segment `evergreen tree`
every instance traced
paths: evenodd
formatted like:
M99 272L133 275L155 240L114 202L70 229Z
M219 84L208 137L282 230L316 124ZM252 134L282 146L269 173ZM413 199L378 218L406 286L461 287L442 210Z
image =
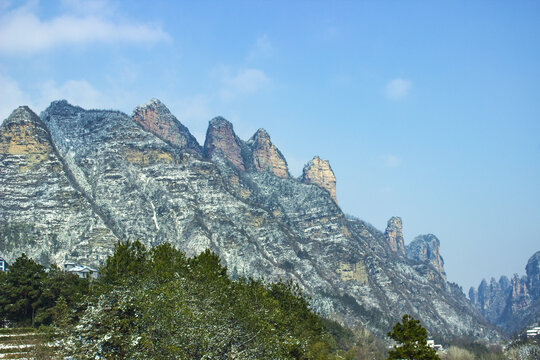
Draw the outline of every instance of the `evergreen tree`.
M309 303L297 286L291 283L266 284L260 281L249 279L232 280L227 275L227 270L216 255L208 251L189 259L181 252L168 245L160 245L148 252L142 245L134 243L119 244L101 272L104 276L92 288L95 293L87 298L86 308L75 325L71 327L62 340L66 356L75 356L81 359L107 358L112 359L294 359L332 359L332 340L325 330L320 318L309 309ZM59 301L58 312L65 311L65 304Z
M148 259L148 253L144 245L139 241L130 242L129 240L125 242L118 241L113 255L107 258L105 266L101 268L99 272L101 281L104 284L117 284L125 280L142 275L147 271L146 267L146 263Z
M0 285L0 318L19 324L34 324L36 311L40 304L39 300L42 294L43 288L43 282L46 276L45 270L43 266L38 264L23 253L10 267L9 273L2 277Z
M397 322L394 326L392 331L387 335L399 344L389 351L388 360L406 359L409 360L440 360L435 350L427 345L427 330L421 326L420 321L416 319L406 314L402 318L402 323Z

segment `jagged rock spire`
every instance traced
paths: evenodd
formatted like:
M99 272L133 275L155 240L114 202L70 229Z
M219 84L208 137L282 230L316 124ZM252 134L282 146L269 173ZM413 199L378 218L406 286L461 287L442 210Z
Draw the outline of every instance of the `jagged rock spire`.
M429 263L437 270L442 277L446 280L446 274L444 268L444 261L439 251L440 245L439 239L434 234L428 234L426 235L418 235L406 248L406 253L407 257L415 260Z
M400 217L393 217L388 220L387 225L385 233L385 237L392 251L399 253L401 255L405 255L404 240L402 230L402 221Z
M289 174L286 160L277 147L271 142L270 137L266 131L261 128L255 133L247 143L251 147L254 168L259 172L265 171L267 170L279 177L288 178Z
M204 155L211 159L214 155L222 156L229 161L238 169L244 171L246 168L242 154L242 148L241 141L234 132L232 124L222 117L216 117L210 121L206 136L204 147Z
M303 170L303 174L301 178L301 182L308 184L314 184L328 191L332 199L337 205L336 188L336 178L332 169L330 165L329 161L322 159L316 156L304 166Z
M540 251L538 251L529 259L526 268L526 272L528 280L528 286L534 299L540 299Z
M133 111L132 118L146 130L154 134L166 142L190 152L202 155L202 150L196 139L189 131L169 110L163 103L157 99L153 98L146 104L137 106Z

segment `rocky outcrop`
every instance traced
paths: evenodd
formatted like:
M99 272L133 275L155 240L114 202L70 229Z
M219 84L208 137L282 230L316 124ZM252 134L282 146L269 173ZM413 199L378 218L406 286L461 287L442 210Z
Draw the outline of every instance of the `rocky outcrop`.
M217 155L227 160L236 168L243 171L247 169L246 168L242 154L242 145L241 141L234 132L232 124L228 121L221 117L216 117L210 121L206 136L204 147L204 153L208 158L212 158Z
M527 279L528 283L528 287L530 291L531 296L535 299L540 299L540 251L538 251L529 259L526 268Z
M335 203L337 203L336 188L336 179L333 171L328 161L321 159L317 156L316 156L304 166L301 181L306 184L313 184L318 186L323 189L327 190L330 196Z
M404 240L402 230L402 221L400 217L393 217L388 220L387 226L385 232L385 237L390 248L394 252L396 252L401 255L405 255Z
M476 298L470 297L471 302L475 303L486 319L492 323L496 323L498 318L500 318L506 307L506 299L511 289L510 283L507 277L502 277L498 282L492 277L489 284L484 279L481 283L478 289ZM477 292L474 288L471 288L469 294Z
M498 326L508 333L511 333L522 330L526 326L536 323L540 318L540 300L538 284L538 261L540 257L540 252L536 252L529 260L526 267L526 271L527 275L522 277L516 274L509 280L506 276L502 276L497 283L493 278L489 286L484 279L478 287L478 297L474 296L476 291L473 287L469 292L469 297L472 303L477 307L490 323Z
M53 263L61 264L67 258L86 263L99 264L112 250L117 239L79 189L72 183L69 171L58 154L46 127L38 116L27 107L19 107L4 122L0 130L0 253L2 257L12 260L23 252L46 265Z
M440 246L440 241L435 235L431 234L419 235L406 247L406 256L409 258L414 260L428 263L433 266L438 273L446 280L446 274L444 268L444 262L439 250Z
M497 331L486 323L455 284L447 283L430 264L396 256L389 260L387 243L383 233L360 220L346 217L325 189L290 178L281 178L268 171L252 171L249 146L235 136L231 125L221 118L211 121L205 150L211 155L210 159L201 158L143 128L129 116L118 111L86 110L58 100L40 114L42 124L32 115L34 130L17 130L21 134L39 133L39 167L29 163L26 152L34 159L33 142L15 140L17 131L2 132L0 163L0 219L1 235L9 240L0 255L10 263L21 251L29 250L31 256L57 262L62 259L73 260L92 266L100 265L116 240L138 239L148 246L167 242L193 256L208 248L217 253L232 277L251 277L268 281L290 279L296 282L310 298L311 305L321 314L352 326L363 325L383 336L404 313L420 318L430 333L441 337L466 336L477 338L497 338ZM25 231L32 234L32 243L26 243ZM241 164L249 171L238 171ZM6 121L6 128L16 121Z
M163 140L175 146L196 154L202 156L202 149L195 138L184 125L182 125L174 115L172 115L168 108L157 99L151 99L148 103L136 107L133 111L132 117L144 129L154 134Z
M252 153L253 165L256 171L260 172L264 171L268 171L281 178L288 178L289 174L286 160L276 146L271 142L270 137L266 131L260 128L247 143L250 148Z

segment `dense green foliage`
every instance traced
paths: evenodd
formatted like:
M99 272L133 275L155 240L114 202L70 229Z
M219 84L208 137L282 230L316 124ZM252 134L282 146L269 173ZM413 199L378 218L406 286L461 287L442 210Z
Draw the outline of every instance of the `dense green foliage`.
M438 360L439 358L435 350L427 345L427 330L421 326L420 321L408 315L403 315L401 323L397 322L394 326L392 331L387 335L399 344L389 351L388 359L391 360L399 359L418 360Z
M320 317L311 311L307 300L296 285L290 282L268 284L252 279L231 280L216 255L208 251L189 259L181 252L165 243L147 251L139 242L119 243L115 252L100 271L101 278L93 284L93 291L79 320L65 332L64 345L67 355L74 355L83 359L105 358L112 359L231 359L331 359L336 343L326 331Z
M82 297L88 293L88 281L73 274L63 272L57 266L51 266L48 273L43 266L23 254L11 265L8 272L0 273L0 322L17 325L32 325L36 326L51 324L57 315L57 304L58 300L68 306L74 306L81 301Z
M310 309L309 302L294 282L267 283L249 278L231 279L215 254L207 250L194 258L186 258L182 252L165 243L149 250L137 241L117 244L115 251L100 270L100 279L89 281L51 266L48 270L23 254L10 266L10 271L0 274L0 320L5 324L18 325L51 325L50 333L55 335L64 356L73 356L78 359L211 359L364 359L383 360L385 351L384 345L364 329L350 330L342 327L339 323L321 318Z

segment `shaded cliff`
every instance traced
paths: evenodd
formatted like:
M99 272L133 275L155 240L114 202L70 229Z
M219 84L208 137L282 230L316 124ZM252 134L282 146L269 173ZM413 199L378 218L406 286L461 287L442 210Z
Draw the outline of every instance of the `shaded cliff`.
M411 259L428 263L433 266L438 273L446 280L446 274L444 268L444 261L440 253L440 241L435 235L431 234L419 235L406 247L406 256Z

